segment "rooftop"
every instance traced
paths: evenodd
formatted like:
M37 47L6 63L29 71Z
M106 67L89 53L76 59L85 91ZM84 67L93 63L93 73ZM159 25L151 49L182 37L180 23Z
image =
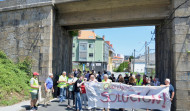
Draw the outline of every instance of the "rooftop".
M79 34L78 39L96 39L96 35L93 31L87 30L83 30L79 31Z

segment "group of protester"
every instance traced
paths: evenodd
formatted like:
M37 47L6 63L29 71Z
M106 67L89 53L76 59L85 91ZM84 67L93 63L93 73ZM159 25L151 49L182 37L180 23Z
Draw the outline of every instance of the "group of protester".
M68 99L68 108L71 108L71 99L74 100L72 104L76 111L78 111L76 110L82 111L82 107L84 103L84 108L87 109L87 103L88 99L86 93L84 82L88 81L91 82L106 82L104 83L118 82L129 85L138 86L160 86L160 82L159 82L158 78L147 77L145 74L142 78L140 74L135 75L131 74L130 75L126 74L124 78L121 74L116 79L113 73L109 78L109 76L105 70L103 73L99 72L96 75L95 71L83 71L83 73L79 70L75 69L77 70L73 70L73 72L68 74L64 71L63 70L62 75L60 75L58 80L57 83L60 90L59 101L61 103ZM38 99L38 90L40 86L39 87L37 76L40 74L36 72L33 73L33 78L31 78L30 83L30 87L31 87L30 91L31 95L31 110L37 110L37 108L36 103ZM44 101L44 105L46 108L51 98L53 92L54 94L53 81L53 75L51 72L46 80L44 85L46 93L46 96ZM173 87L170 83L170 79L167 78L165 81L165 85L169 85L169 90L171 101L173 100L174 96L174 89ZM102 109L105 110L109 111L109 109ZM118 109L121 110L125 110L123 109ZM90 110L89 107L88 110Z

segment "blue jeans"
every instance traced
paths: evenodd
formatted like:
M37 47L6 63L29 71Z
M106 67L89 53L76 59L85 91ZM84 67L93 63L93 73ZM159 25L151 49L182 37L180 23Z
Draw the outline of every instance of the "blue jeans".
M80 92L75 92L75 107L76 111L78 108L76 107L79 107L79 111L82 110L82 106L80 96Z
M60 88L60 102L61 102L65 101L66 95L66 87L62 88Z

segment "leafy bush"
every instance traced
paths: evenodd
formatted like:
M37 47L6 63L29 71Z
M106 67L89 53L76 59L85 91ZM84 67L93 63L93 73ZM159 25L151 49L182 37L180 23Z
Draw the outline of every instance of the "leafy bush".
M27 58L23 61L18 63L18 64L13 63L1 50L0 53L0 106L5 105L9 105L14 104L22 100L24 99L22 98L28 98L29 94L29 84L31 69L31 61Z
M129 62L125 62L121 63L119 67L114 69L113 71L116 72L123 72L127 70L128 70Z

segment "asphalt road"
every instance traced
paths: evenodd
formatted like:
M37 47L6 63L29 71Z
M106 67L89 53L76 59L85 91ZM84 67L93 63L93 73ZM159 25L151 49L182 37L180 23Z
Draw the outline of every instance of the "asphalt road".
M51 102L49 106L46 107L48 108L44 107L41 103L40 106L39 104L38 111L75 111L75 109L73 108L67 108L67 103L69 102L66 101L62 103L60 103L59 104L58 99L56 99L52 101ZM110 111L120 111L117 109L110 109ZM90 111L88 109L84 109L83 107L83 111ZM100 109L96 109L96 111L103 111ZM144 110L134 110L137 111L146 111ZM124 110L127 111L131 111L131 109L126 110L128 109ZM30 111L28 108L27 111ZM72 106L72 101L71 104Z

